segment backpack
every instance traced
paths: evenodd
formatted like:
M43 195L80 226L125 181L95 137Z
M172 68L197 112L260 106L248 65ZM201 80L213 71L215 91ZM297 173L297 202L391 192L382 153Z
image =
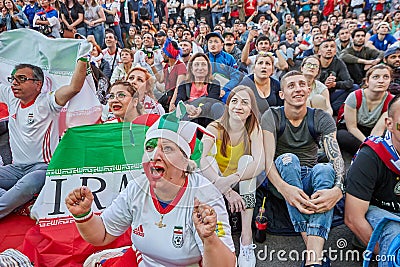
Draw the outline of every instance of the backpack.
M320 139L320 133L316 132L315 127L314 120L315 108L313 108L307 107L307 113L306 117L308 129L310 134L319 147L320 147L319 143ZM277 139L282 135L286 127L286 119L284 111L284 106L281 106L280 109L281 114L281 118L282 118L279 126L279 130L277 134Z
M150 15L148 10L146 6L142 6L139 10L139 14L140 18L144 20L148 20L150 19Z
M362 101L362 90L364 89L358 89L355 91L356 103L356 110L357 110L361 107ZM344 108L345 104L343 103L339 109L337 119L337 124L342 123L344 123ZM390 93L389 92L384 102L383 107L381 113L382 114L387 111L389 102L392 100L394 96Z

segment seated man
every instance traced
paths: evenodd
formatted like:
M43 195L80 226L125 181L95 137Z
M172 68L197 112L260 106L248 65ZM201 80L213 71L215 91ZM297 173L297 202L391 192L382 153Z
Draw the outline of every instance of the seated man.
M400 170L399 158L400 148L400 96L398 95L389 103L388 112L388 118L385 119L387 130L385 137L370 137L362 145L355 160L349 170L346 183L345 220L346 224L361 241L365 245L367 245L373 231L380 220L385 217L400 219L400 184L399 180ZM379 254L381 259L394 259L388 254L388 248L394 238L400 235L400 223L394 222L390 222L384 228L378 240L379 246L375 245L374 253ZM378 266L393 266L388 262L380 261Z
M0 85L0 101L7 104L9 111L10 146L13 153L13 163L6 166L0 166L0 219L4 217L20 206L32 199L35 194L39 193L44 184L47 167L53 153L58 143L58 120L61 109L73 96L80 92L86 76L86 63L79 60L70 84L62 87L56 91L45 93L40 93L45 79L43 72L39 67L28 64L21 64L17 65L9 78L12 87Z
M344 165L336 138L336 127L333 118L323 110L307 108L307 100L310 90L305 77L299 71L290 71L282 77L280 95L284 102L284 107L272 107L263 114L261 121L264 139L264 147L266 163L266 172L269 180L286 201L287 206L295 231L301 233L309 253L304 266L330 266L329 259L325 258L322 260L323 247L329 233L333 215L333 207L342 197L344 170ZM322 137L325 151L330 163L326 164L317 164L318 139ZM315 136L311 134L310 128L314 128ZM271 188L275 195L279 194Z

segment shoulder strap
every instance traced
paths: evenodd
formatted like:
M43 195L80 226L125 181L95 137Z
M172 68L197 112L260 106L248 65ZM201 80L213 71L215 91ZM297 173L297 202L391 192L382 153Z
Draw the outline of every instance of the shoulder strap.
M280 109L281 115L281 119L279 127L279 130L277 135L277 139L282 135L286 127L286 119L284 111L284 106L281 106Z
M382 113L386 112L388 110L388 106L389 102L395 97L390 93L389 92L384 102L382 110Z
M359 89L355 91L356 103L356 109L357 111L360 107L362 103L362 90L364 89Z
M320 139L320 133L317 132L315 128L315 108L313 108L307 107L307 124L309 132L312 137L318 146L319 147L320 147L319 143Z

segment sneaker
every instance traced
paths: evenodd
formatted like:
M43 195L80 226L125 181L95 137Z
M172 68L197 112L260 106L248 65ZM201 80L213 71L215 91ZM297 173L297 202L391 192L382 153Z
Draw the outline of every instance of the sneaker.
M256 247L256 245L252 243L252 244L245 246L242 245L240 240L240 253L238 257L238 266L241 267L255 267L256 265L256 257L255 255L254 250Z
M315 264L305 265L305 261L302 262L301 267L331 267L331 263L329 258L327 257L323 257L322 264Z
M19 207L14 210L14 213L19 214L17 215L27 216L29 217L31 213L31 210L37 198L37 196L34 196L32 199L23 205Z

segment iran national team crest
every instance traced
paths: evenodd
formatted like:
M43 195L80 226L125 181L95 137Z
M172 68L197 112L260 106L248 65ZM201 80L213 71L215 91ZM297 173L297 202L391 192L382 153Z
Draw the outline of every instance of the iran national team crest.
M175 248L182 248L183 244L183 227L181 226L175 226L174 229L172 240L172 242Z

